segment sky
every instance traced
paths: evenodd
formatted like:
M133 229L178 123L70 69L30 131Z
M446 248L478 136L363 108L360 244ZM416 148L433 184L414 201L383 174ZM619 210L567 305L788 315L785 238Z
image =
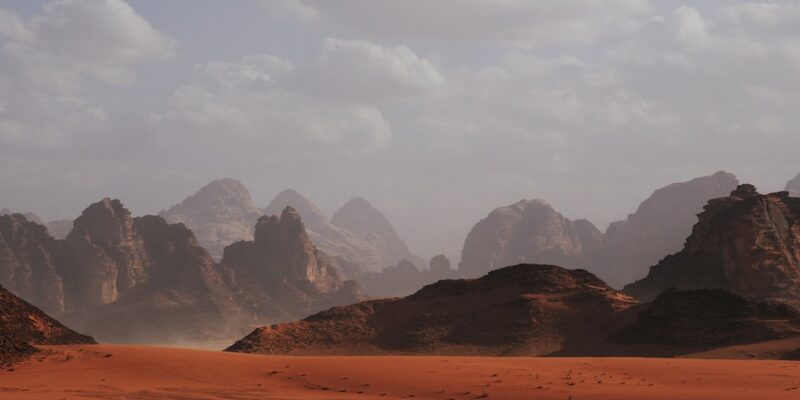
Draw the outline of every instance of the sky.
M800 169L800 2L597 0L403 0L146 1L96 0L0 0L0 208L35 212L46 219L75 218L85 206L104 197L118 197L136 215L155 213L183 200L211 180L230 176L247 184L260 207L285 188L296 188L330 214L350 198L360 194L382 210L414 251L427 257L443 252L456 259L469 229L494 208L525 199L544 199L569 218L588 218L602 229L633 211L654 189L725 169L765 191L779 191Z

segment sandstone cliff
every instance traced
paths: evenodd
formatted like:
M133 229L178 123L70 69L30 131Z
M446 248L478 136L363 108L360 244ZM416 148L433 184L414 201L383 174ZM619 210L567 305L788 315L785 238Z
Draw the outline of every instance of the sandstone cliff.
M524 200L517 203L496 209L473 227L465 241L458 270L466 276L478 276L496 268L517 263L547 263L572 266L579 264L580 256L588 249L594 249L602 246L602 234L590 222L583 220L574 222L564 217L543 200Z
M65 308L65 297L63 280L61 276L63 264L67 254L63 244L50 236L45 227L29 220L22 214L0 215L0 284L49 313L54 314L62 313Z
M262 216L256 225L254 241L241 241L227 247L221 262L222 267L231 271L231 283L238 295L238 301L252 312L256 323L268 323L296 319L330 306L348 304L358 300L358 293L354 282L341 280L336 269L322 259L309 237L299 214L292 207L286 207L279 216Z
M782 302L800 309L800 199L790 197L786 191L764 195L758 193L754 186L745 184L737 187L729 196L709 201L682 250L667 257L651 268L647 277L627 286L625 291L644 300L650 300L666 289L673 287L686 289L723 288L744 296L762 300Z
M252 240L253 227L258 217L262 215L262 211L254 206L248 189L237 180L227 178L213 181L182 202L158 214L171 223L183 223L194 232L201 246L208 250L214 259L221 259L225 246L240 240Z
M373 246L358 235L346 229L333 225L317 206L299 193L291 189L287 189L275 197L265 209L265 215L279 215L285 207L292 207L302 217L308 234L315 246L321 251L333 257L339 257L348 262L356 264L364 271L380 271L384 265L379 249Z
M710 199L727 196L738 184L738 179L732 174L721 171L709 176L701 177L685 182L671 184L657 190L637 208L636 212L628 216L626 220L615 222L610 225L605 236L607 247L604 254L591 255L602 265L595 269L598 274L613 286L618 287L644 277L650 267L666 256L680 250L697 220L697 215Z

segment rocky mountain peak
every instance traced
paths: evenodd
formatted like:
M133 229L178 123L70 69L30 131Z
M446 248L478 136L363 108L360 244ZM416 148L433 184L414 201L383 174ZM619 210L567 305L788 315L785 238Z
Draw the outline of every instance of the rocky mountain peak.
M311 201L293 189L286 189L277 195L268 205L263 212L268 215L280 215L287 206L293 208L302 218L305 223L309 226L314 226L326 223L328 219L321 210Z
M761 195L752 185L744 184L738 186L729 196L710 200L701 214L682 250L666 258L651 268L647 277L626 287L626 291L645 300L651 299L664 290L671 287L686 289L728 289L740 295L789 304L800 309L800 199L790 197L784 192Z
M183 223L194 232L199 243L206 248L213 258L218 259L222 257L224 247L239 240L252 240L252 229L258 217L262 215L262 211L254 206L249 190L239 181L229 178L214 180L179 204L159 214L167 221L171 223Z

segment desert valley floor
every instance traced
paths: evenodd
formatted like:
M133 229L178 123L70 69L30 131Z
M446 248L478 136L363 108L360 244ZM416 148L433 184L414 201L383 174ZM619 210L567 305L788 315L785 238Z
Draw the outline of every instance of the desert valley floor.
M0 374L0 398L25 400L68 399L136 399L140 400L229 399L239 400L272 399L534 399L690 399L800 399L800 363L792 361L711 359L495 357L409 356L351 357L296 357L251 355L202 350L116 345L74 345L70 346L43 346L44 352ZM724 356L745 356L761 351L770 352L768 346L759 348L740 347L728 349Z

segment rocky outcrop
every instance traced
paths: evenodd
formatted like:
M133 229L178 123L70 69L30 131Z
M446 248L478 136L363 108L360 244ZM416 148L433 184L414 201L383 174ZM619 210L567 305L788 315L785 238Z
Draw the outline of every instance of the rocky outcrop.
M248 190L242 183L234 179L227 178L213 181L182 202L158 214L171 223L183 223L194 232L201 246L208 250L214 259L221 259L225 246L240 240L252 240L254 222L264 213L254 205Z
M589 249L595 249L602 246L602 233L586 220L572 221L564 217L543 200L524 200L514 204L493 210L489 215L474 226L466 238L462 252L459 271L466 276L478 276L498 267L524 262L531 263L544 263L564 265L578 265L581 254L587 254Z
M602 264L592 269L613 286L618 287L644 277L650 267L666 256L680 250L697 220L697 215L710 199L727 196L739 183L735 175L721 171L712 175L698 178L685 182L671 184L657 190L639 206L637 210L625 220L612 223L607 230L605 237L607 247L602 254L595 253L590 257L595 259L594 263Z
M378 251L381 258L382 268L386 268L396 265L403 260L407 260L417 265L424 265L424 260L410 251L406 243L400 238L392 225L381 211L377 209L362 197L354 197L336 212L330 220L333 225L354 233Z
M80 325L100 339L127 342L150 342L159 343L179 341L198 341L235 335L246 325L240 308L217 266L206 250L199 246L193 233L182 224L169 224L157 215L133 218L134 236L140 239L130 241L139 244L144 264L144 279L118 296L115 300L95 308L82 308Z
M292 207L286 207L279 216L262 216L256 225L254 241L241 241L227 247L221 262L222 267L230 271L231 280L240 304L250 306L256 323L269 323L299 318L330 306L348 304L358 300L358 293L354 282L341 280L335 268L323 260L307 234L300 216Z
M746 297L784 303L800 309L800 198L792 198L786 191L764 195L758 193L754 186L745 184L737 187L729 196L709 201L682 250L667 257L651 268L647 277L625 287L625 291L643 300L649 300L671 287L685 289L722 288Z
M86 310L113 302L128 292L135 286L144 282L151 262L145 250L144 241L135 228L132 216L120 201L107 198L99 202L91 205L75 220L73 229L64 241L70 257L63 274L68 275L66 291L70 293L68 308L79 310Z
M429 263L429 271L431 276L432 282L444 279L452 279L456 277L457 272L452 267L451 262L445 255L442 254L432 257Z
M338 257L347 262L359 265L363 271L379 271L383 269L384 264L379 250L353 232L343 228L333 225L316 205L297 192L291 189L287 189L274 198L265 209L265 215L279 215L285 207L292 207L300 215L304 222L308 234L315 246L321 251L333 257Z
M61 269L66 258L67 254L63 244L50 236L44 226L29 220L22 214L0 215L0 284L51 314L61 314L65 308L65 302L64 283L61 277Z
M37 308L19 298L0 285L0 365L16 361L36 351L34 345L81 344L91 344L96 342L91 337L79 334L66 327Z
M638 315L635 321L614 335L611 340L621 343L635 344L694 347L714 347L761 342L800 335L800 320L795 312L784 304L773 304L746 299L729 291L721 289L675 290L669 289L657 297L652 303L641 306L643 310Z
M578 345L586 335L601 338L613 329L613 321L618 314L636 303L633 299L613 289L585 270L569 270L554 266L523 264L496 270L476 280L446 280L427 286L407 298L367 301L349 306L333 308L297 322L259 328L227 349L231 351L270 354L415 354L534 355L548 354Z
M786 185L785 190L789 192L791 196L796 197L800 197L800 174L798 174L795 178L789 181Z

